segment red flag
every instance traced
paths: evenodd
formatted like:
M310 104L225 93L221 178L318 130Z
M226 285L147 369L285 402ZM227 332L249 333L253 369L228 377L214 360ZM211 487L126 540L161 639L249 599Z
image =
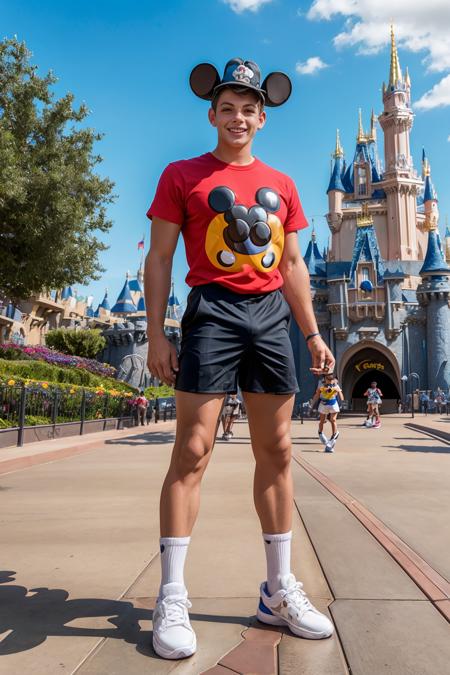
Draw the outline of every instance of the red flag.
M144 240L142 240L138 242L138 250L143 249L144 249Z

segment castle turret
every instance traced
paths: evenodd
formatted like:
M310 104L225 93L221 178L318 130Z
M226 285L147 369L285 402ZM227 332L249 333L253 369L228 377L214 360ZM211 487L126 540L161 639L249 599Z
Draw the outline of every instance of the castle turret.
M447 218L446 221L445 242L445 254L446 262L450 263L450 227L449 229L447 222Z
M112 307L111 312L115 314L120 314L125 315L137 312L136 311L136 307L133 301L130 289L129 282L129 275L127 272L125 283L114 306Z
M449 306L450 292L450 268L444 259L439 240L437 225L431 225L428 234L428 244L424 263L420 271L422 281L417 290L417 297L420 303L426 310L426 324L428 361L427 365L428 375L428 387L435 391L438 386L447 391L450 385L450 352L448 346L448 337L450 333L450 310Z
M422 168L424 183L424 193L423 197L425 217L425 228L429 230L437 228L439 216L437 194L431 179L431 169L429 161L425 154L425 150L423 150Z
M334 238L334 235L339 232L342 222L342 201L345 190L342 180L345 170L344 152L340 142L339 129L336 130L336 146L333 155L333 166L327 191L328 199L329 211L327 215L327 221ZM332 254L337 254L334 250Z
M422 187L421 182L414 171L410 148L410 133L414 117L410 104L410 92L411 86L409 74L404 79L400 65L393 27L391 27L391 55L388 87L383 84L383 98L384 110L378 118L384 133L385 169L382 186L387 196L387 218L389 225L387 229L387 260L411 260L417 258L418 240L416 218L416 198Z

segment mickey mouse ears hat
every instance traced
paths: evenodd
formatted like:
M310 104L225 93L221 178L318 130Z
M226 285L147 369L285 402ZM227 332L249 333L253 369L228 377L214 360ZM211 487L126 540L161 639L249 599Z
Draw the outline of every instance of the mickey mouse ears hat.
M292 85L288 76L281 72L270 73L260 85L261 77L260 70L257 64L251 61L245 61L240 58L233 58L227 62L222 80L217 70L213 65L206 63L199 64L192 70L189 80L193 92L202 99L211 101L220 89L234 86L245 87L258 93L264 101L265 105L271 107L278 107L287 101L292 91Z

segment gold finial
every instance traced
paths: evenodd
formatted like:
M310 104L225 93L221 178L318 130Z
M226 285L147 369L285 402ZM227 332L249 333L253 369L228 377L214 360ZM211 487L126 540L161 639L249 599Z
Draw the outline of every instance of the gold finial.
M357 142L360 143L364 143L367 139L363 129L362 122L362 113L361 108L359 108L358 125L358 131Z
M311 219L312 225L311 240L314 244L316 242L316 238L315 225L314 218Z
M427 214L425 221L424 228L427 231L435 231L438 229L436 216L433 214Z
M391 24L391 56L390 69L389 86L392 87L398 83L403 81L398 55L397 49L395 41L395 37L393 24Z
M370 213L369 208L368 202L364 202L361 208L361 212L357 216L357 227L365 227L373 225L373 218Z
M339 128L336 131L336 146L335 150L334 155L333 155L335 159L344 157L344 152L340 142Z
M431 169L430 164L428 158L425 157L423 160L422 170L423 172L423 176L424 178L431 175Z

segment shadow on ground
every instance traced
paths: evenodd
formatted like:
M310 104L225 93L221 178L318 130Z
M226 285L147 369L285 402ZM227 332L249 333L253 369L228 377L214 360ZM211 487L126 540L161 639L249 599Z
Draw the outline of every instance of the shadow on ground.
M149 432L131 436L105 440L105 445L129 445L133 446L149 444L153 445L173 443L175 436L173 432L167 432L149 431Z
M68 590L42 587L28 589L24 586L11 584L15 579L16 571L0 571L0 635L7 634L0 641L0 656L26 651L41 645L49 636L108 638L119 639L134 645L140 653L159 659L152 649L152 631L142 631L139 622L152 619L152 609L136 607L129 601L92 598L81 598L70 600ZM191 620L224 623L241 624L245 629L254 623L257 629L258 623L255 616L228 616L190 613ZM97 628L79 627L66 625L74 620L105 617L112 628ZM140 603L150 604L150 599L140 599Z
M395 450L397 451L416 452L428 453L445 454L450 454L450 446L444 447L432 446L400 445L396 446L388 445L382 446L386 448L391 448L391 452Z

